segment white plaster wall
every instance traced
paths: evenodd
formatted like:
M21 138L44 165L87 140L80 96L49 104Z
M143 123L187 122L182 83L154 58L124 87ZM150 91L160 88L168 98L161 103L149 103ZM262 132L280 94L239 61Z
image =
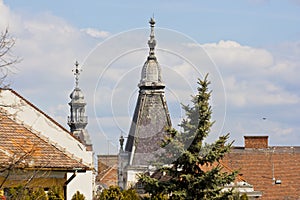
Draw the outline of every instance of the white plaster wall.
M137 181L137 174L140 173L139 171L129 170L127 172L127 188L129 188L137 183L138 179Z
M146 166L142 168L140 167L135 168L137 169L127 169L126 174L127 172L127 179L125 185L126 183L125 187L127 187L124 189L128 189L135 185L138 181L138 174L141 174L146 172L147 167Z
M67 185L67 200L71 200L73 195L78 191L85 196L86 200L92 200L93 196L93 180L94 176L92 171L88 171L84 173L77 173L76 177ZM67 175L68 179L74 173L68 173Z

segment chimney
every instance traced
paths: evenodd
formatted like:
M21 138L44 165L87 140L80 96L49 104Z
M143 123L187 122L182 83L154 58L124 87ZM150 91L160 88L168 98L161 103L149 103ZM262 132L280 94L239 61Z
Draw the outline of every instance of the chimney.
M245 146L245 148L254 148L259 149L264 148L268 148L268 136L244 136Z

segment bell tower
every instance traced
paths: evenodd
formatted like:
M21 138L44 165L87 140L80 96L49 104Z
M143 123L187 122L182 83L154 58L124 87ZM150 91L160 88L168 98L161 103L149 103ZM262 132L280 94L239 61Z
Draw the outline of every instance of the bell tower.
M68 116L68 124L70 128L71 133L80 140L86 146L88 150L92 151L92 144L90 138L90 137L86 129L88 122L87 116L85 116L85 110L86 102L85 102L83 93L79 87L79 76L81 71L83 71L79 68L79 64L76 60L75 67L75 69L73 70L75 78L75 87L71 94L70 95L71 101L69 102L70 110L70 116Z

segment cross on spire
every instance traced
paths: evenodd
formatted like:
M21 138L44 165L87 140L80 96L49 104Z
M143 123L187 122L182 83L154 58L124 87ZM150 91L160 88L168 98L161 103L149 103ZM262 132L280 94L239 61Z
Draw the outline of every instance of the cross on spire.
M79 78L80 72L83 70L79 68L79 64L77 60L75 63L75 69L72 70L72 72L74 72L75 79L76 89L78 87L79 83Z

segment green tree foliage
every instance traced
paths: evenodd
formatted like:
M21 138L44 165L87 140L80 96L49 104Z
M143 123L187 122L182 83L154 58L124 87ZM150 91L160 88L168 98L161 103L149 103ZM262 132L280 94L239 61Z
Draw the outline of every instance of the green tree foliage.
M47 195L43 188L29 188L22 185L18 185L20 186L14 187L9 189L8 193L6 195L7 200L64 200L63 188L60 186L54 186L49 189L48 193Z
M122 191L123 197L124 200L139 200L141 199L137 193L136 190L131 188L132 189L124 190Z
M72 200L85 200L85 198L83 194L82 194L78 191L72 196Z
M110 200L121 199L122 197L122 193L120 188L116 186L111 186L107 189L104 189L100 195L100 196L99 200Z
M50 188L48 192L48 200L64 200L64 194L63 187L59 186L54 186Z
M240 200L248 200L248 196L246 194L242 194L240 197Z
M9 200L30 200L29 191L28 189L21 185L20 186L12 188L10 188L8 193L7 198Z
M36 189L32 189L30 196L31 196L31 199L38 200L48 200L47 194L45 192L43 188L34 188Z
M141 199L137 193L134 189L123 190L123 191L117 186L111 186L107 189L104 189L101 193L99 197L96 199L101 200L139 200Z
M47 195L44 190L43 188L27 188L21 185L20 186L12 188L9 189L7 196L7 200L48 200Z
M232 143L228 143L229 134L219 137L213 144L204 144L204 140L208 135L214 122L211 121L212 110L209 104L211 93L208 88L210 83L206 77L202 80L199 79L198 95L192 97L192 106L186 105L182 105L187 117L178 125L182 128L180 132L171 128L167 129L168 135L163 141L162 146L165 150L161 163L158 167L158 171L161 175L160 178L151 177L147 175L141 175L140 180L144 185L145 191L150 194L152 199L158 199L162 196L166 197L166 194L171 199L228 199L232 191L223 192L221 187L235 180L236 172L228 173L222 171L222 166L219 162L230 149ZM175 160L171 158L177 158Z

